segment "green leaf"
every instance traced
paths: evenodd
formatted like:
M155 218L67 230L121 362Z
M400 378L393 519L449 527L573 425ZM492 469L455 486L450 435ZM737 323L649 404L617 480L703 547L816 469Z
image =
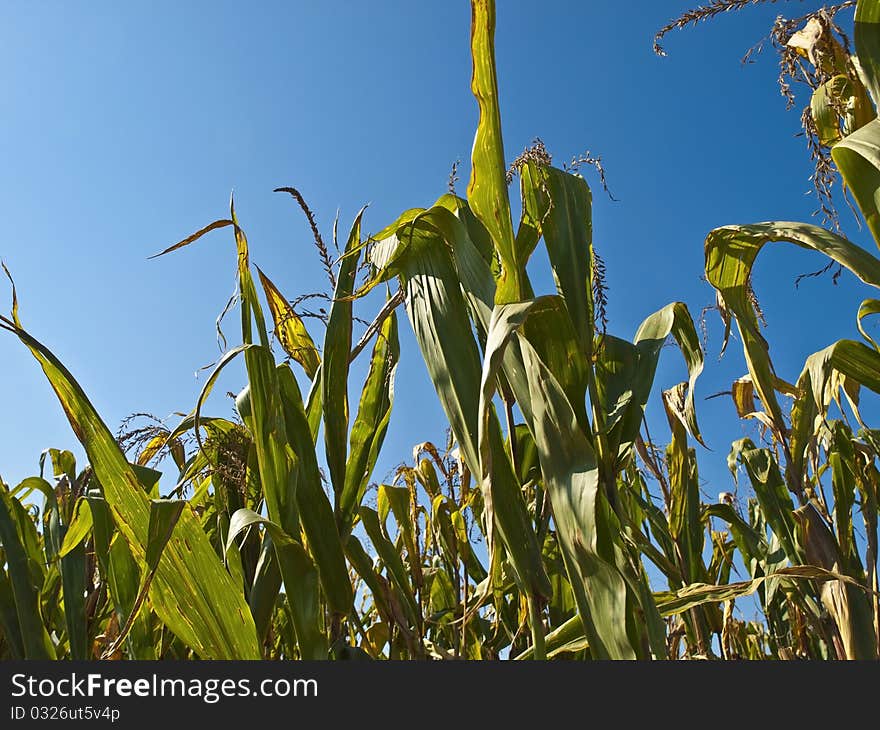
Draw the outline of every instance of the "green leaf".
M750 300L749 283L755 258L763 246L768 242L787 241L804 248L822 253L843 266L869 285L880 287L880 261L866 251L843 238L821 228L803 223L781 222L768 222L745 226L728 226L711 231L705 242L705 268L708 281L717 289L724 308L735 316L745 352L748 368L755 388L776 430L781 433L787 428L774 391L778 382L769 355L769 347L760 332L754 307ZM729 334L729 319L724 342Z
M880 120L875 119L849 135L836 144L831 151L832 157L840 172L846 185L852 193L865 219L877 245L880 246L880 172Z
M815 405L824 412L827 403L825 392L834 371L841 373L876 393L880 393L880 353L859 342L851 340L841 340L808 357L805 363L804 372L809 374L809 385Z
M239 282L242 300L242 337L245 346L252 344L252 316L257 325L260 345L245 349L245 362L250 390L251 428L261 483L269 518L292 536L299 534L299 519L294 490L291 486L291 467L286 450L286 431L280 391L275 364L270 348L264 319L247 262L248 245L244 233L236 223L235 231L239 257Z
M338 498L337 511L337 521L340 534L344 536L350 532L376 462L389 425L394 394L394 379L400 355L396 316L393 312L384 322L375 342L368 372L362 391L357 414L351 429L349 454L345 470L345 486Z
M91 510L88 506L88 501L84 498L79 498L76 502L71 520L68 526L60 549L58 553L58 557L63 557L80 544L91 532L93 527Z
M547 655L548 659L565 652L582 651L590 647L584 633L583 624L579 616L575 615L548 634L545 638ZM515 658L518 660L532 659L533 654L533 647L530 647Z
M401 227L393 238L397 248L385 250L385 260L375 262L384 277L398 275L406 293L406 309L426 366L469 470L479 475L480 458L477 443L481 368L479 352L468 314L468 308L456 270L438 225L455 226L461 223L447 210L436 207ZM484 484L484 501L487 515L489 546L491 555L493 528L497 526L520 582L530 592L548 596L552 589L541 562L540 548L509 458L505 452L499 424L493 410L489 420L489 443L496 465L492 480Z
M32 581L28 564L29 557L24 544L18 532L13 514L17 501L7 493L4 484L0 489L0 541L4 550L12 596L14 597L17 621L21 634L21 645L26 659L56 659L55 648L43 622L40 607L38 586ZM31 556L32 560L40 556Z
M150 503L150 510L145 561L146 569L141 586L126 621L112 645L105 650L103 658L111 657L115 654L133 627L147 595L159 565L161 557L182 514L187 505L185 500L152 499Z
M839 106L840 87L849 83L848 78L844 75L839 75L819 86L812 95L810 105L812 117L816 127L819 143L829 147L841 139L838 110Z
M702 556L704 544L704 529L700 513L700 493L695 452L687 446L684 427L670 401L676 400L676 388L663 392L663 399L673 438L667 448L667 463L670 493L669 512L669 534L679 547L685 582L702 582L708 580Z
M385 565L393 582L404 599L410 621L412 626L416 626L420 613L407 572L399 551L382 530L377 512L363 505L357 510L364 528L380 558Z
M632 344L610 335L603 336L601 349L597 353L596 377L599 400L605 415L605 428L609 433L610 450L621 460L626 457L639 436L662 350L671 334L685 358L689 377L685 396L675 414L690 434L700 443L704 445L697 421L694 402L696 381L703 369L703 354L692 318L685 304L681 302L673 302L647 317L640 326Z
M71 659L84 660L90 659L88 647L89 639L87 632L86 603L86 580L87 564L85 546L81 544L75 547L59 561L59 569L62 577L64 613Z
M350 355L352 344L352 297L360 251L361 221L365 209L361 209L353 222L341 261L333 303L330 310L324 342L321 378L325 451L328 468L337 506L346 484L346 457L349 423L348 382Z
M186 500L153 499L150 504L150 511L148 531L148 538L145 558L147 570L153 573L158 569L160 559L183 512L187 505Z
M111 512L104 497L87 497L92 519L95 551L101 574L106 577L117 620L120 626L124 625L135 604L140 586L140 570L125 539L112 539L117 534ZM129 632L127 639L130 659L153 660L157 658L152 638L150 615L142 611L137 613L135 621Z
M484 239L488 239L488 234L480 222L475 218L466 201L451 195L443 195L435 204L412 221L413 226L425 231L433 230L448 248L457 277L481 345L484 349L496 294L495 280L487 258L491 258L491 242L479 243ZM501 371L503 376L500 388L505 397L510 400L510 390L524 415L529 418L528 388L518 347L514 345L505 350ZM413 237L405 228L399 231L398 246L391 261L390 270L394 271L394 263L405 254L408 244ZM528 279L524 277L523 282L529 291Z
M633 646L627 632L627 581L618 569L614 539L620 539L620 531L609 530L608 521L613 513L603 504L595 453L579 425L574 410L558 380L541 360L529 342L520 337L535 420L530 426L538 449L544 482L553 506L553 514L566 564L592 653L597 658L635 659L641 652L641 648ZM480 436L483 478L487 478L492 472L493 463L486 448L489 404L494 393L494 370L498 367L504 345L520 329L533 310L538 311L543 307L565 307L560 297L542 297L532 301L496 306L488 338L486 359L483 371L480 404L482 414Z
M875 116L874 110L861 83L854 81L845 74L838 74L819 86L811 96L811 111L821 145L830 147L841 140L842 135L848 135L871 121Z
M768 524L778 539L790 561L796 565L804 563L803 552L799 549L795 535L794 506L772 452L768 449L751 447L743 449L740 453L740 459L745 468ZM744 439L745 444L751 443Z
M683 302L672 302L644 320L637 331L634 342L639 349L639 375L635 385L635 395L633 402L637 407L630 416L627 424L630 429L638 429L637 422L641 423L645 406L652 386L660 353L664 344L670 335L674 338L686 362L688 373L686 396L683 406L675 414L693 438L703 445L703 441L697 422L694 402L696 380L702 372L704 363L703 353L693 320L687 307Z
M0 627L3 633L3 638L10 658L16 660L25 659L25 652L13 589L4 569L0 569Z
M856 493L855 472L855 454L851 438L853 434L839 421L832 425L833 443L833 450L828 456L828 461L832 471L832 486L834 498L833 510L842 570L851 576L862 572L859 564L852 519Z
M407 555L413 585L417 587L421 584L422 576L421 566L418 560L419 553L417 545L416 529L413 523L413 517L411 513L411 493L409 487L396 487L388 485L379 485L377 498L379 518L384 523L387 517L389 509L393 512Z
M702 513L706 516L710 516L725 520L729 524L731 534L747 566L752 562L756 566L763 563L767 560L769 550L765 537L759 533L739 516L730 504L713 504L705 507Z
M152 604L156 612L175 634L200 656L207 658L258 658L260 654L252 620L244 600L221 565L198 521L191 512L185 511L174 539L169 544L154 580ZM145 561L149 518L148 500L133 469L77 382L48 349L21 328L15 327L14 332L39 362L57 396L78 439L83 446L117 525L138 561ZM186 616L181 614L179 607L183 602L187 607Z
M275 549L293 619L297 639L302 659L314 660L327 659L329 649L326 638L320 628L320 606L318 600L318 573L311 559L301 544L289 536L275 523L244 507L236 511L231 517L224 551L229 552L236 537L251 526L262 525L270 535Z
M515 245L506 180L506 168L503 146L494 49L495 15L495 0L472 0L471 48L473 67L471 88L479 108L479 120L472 152L472 165L467 195L472 211L488 230L502 263L502 270L496 295L499 303L521 300L525 291L525 261L520 259Z
M315 449L298 385L291 369L284 363L276 368L282 396L287 440L295 461L296 499L300 520L308 542L308 548L314 558L327 601L332 610L345 614L349 613L353 598L351 585L340 538L334 518L333 509L323 489Z
M855 42L857 56L866 85L875 103L880 103L880 7L875 0L859 0L855 16Z
M284 417L281 411L280 395L265 321L249 266L249 250L247 238L240 226L235 212L234 199L230 199L230 219L236 244L238 284L241 301L241 317L242 345L227 354L221 362L221 366L239 351L244 351L248 380L249 425L255 448L260 479L270 518L291 534L298 534L299 528L294 491L290 487L290 467L285 449ZM166 252L192 242L208 231L220 226L221 221L203 229ZM253 330L254 322L257 328L258 344L254 343Z
M76 461L74 455L68 450L61 450L50 448L48 451L51 461L53 469L53 476L59 478L65 475L72 485L76 480Z
M591 374L587 359L581 346L567 306L561 297L545 297L540 299L530 308L522 326L523 335L543 363L554 375L574 411L579 425L585 434L591 430L586 411L585 400ZM519 403L527 402L528 406L523 410L526 420L531 421L531 411L534 406L530 392L518 396ZM512 338L508 345L518 346L518 338ZM524 377L526 384L528 389L528 377Z
M549 166L528 163L522 179L524 204L532 203L536 207L530 213L538 231L544 238L558 292L564 299L580 345L587 358L591 356L595 329L592 292L593 272L592 220L591 216L592 196L589 187L583 178ZM525 191L526 181L533 187Z
M40 477L26 477L11 491L11 495L15 497L22 502L35 490L39 491L45 498L47 504L52 504L55 500L54 488L44 479Z
M876 350L880 351L880 347L874 339L870 337L864 328L863 319L868 316L880 313L880 300L876 299L866 299L861 302L857 316L857 324L859 331L862 335Z
M395 613L391 605L389 589L383 578L374 570L372 559L356 536L351 534L345 544L346 554L353 568L368 587L372 595L380 616L385 620L390 622Z
M249 605L253 614L258 636L261 640L265 640L272 618L282 583L282 578L276 553L270 536L268 532L264 537L251 588L248 598Z

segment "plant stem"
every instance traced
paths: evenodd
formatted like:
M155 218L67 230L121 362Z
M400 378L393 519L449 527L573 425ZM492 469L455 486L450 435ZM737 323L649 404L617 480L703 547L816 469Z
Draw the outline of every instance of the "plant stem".
M536 594L531 593L529 597L529 611L533 649L533 660L546 660L545 636L541 609L539 599Z

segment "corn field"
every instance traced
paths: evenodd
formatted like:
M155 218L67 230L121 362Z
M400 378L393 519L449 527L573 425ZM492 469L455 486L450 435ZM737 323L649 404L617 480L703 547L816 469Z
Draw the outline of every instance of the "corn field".
M698 464L703 444L696 408L704 357L698 326L685 304L675 300L645 317L633 338L607 330L604 264L593 248L591 188L578 170L556 168L541 143L509 163L502 138L494 44L494 0L471 0L472 90L479 112L466 197L446 192L429 208L411 208L378 232L367 233L363 209L339 239L342 255L334 261L299 190L280 188L308 217L333 287L320 339L284 293L250 259L248 240L235 209L158 254L164 257L207 236L232 238L241 332L206 380L199 399L173 429L157 423L114 435L68 368L25 326L26 306L12 286L12 308L0 327L27 348L43 370L88 461L78 464L71 450L47 449L36 475L0 488L0 659L714 659L877 659L880 652L878 541L880 433L862 420L861 391L880 392L880 348L862 322L880 311L880 298L853 304L863 341L840 339L807 358L800 373L776 372L750 281L761 248L783 241L818 253L872 287L880 288L880 259L828 227L784 220L715 228L704 238L705 272L726 332L740 342L746 373L729 388L737 415L759 425L761 439L737 439L729 450L730 483L713 485L719 502L702 501ZM812 86L807 122L819 181L839 179L880 247L880 0L857 1L853 45L842 42L832 9L817 11L787 33L784 57ZM411 327L419 350L406 362L425 368L449 425L446 444L420 443L387 484L374 474L393 411L401 327ZM242 361L247 377L228 416L209 416L203 407L224 367ZM689 380L661 392L653 386L660 356L684 359ZM554 291L535 291L526 266L541 246L552 267ZM667 422L648 433L645 412L651 398L662 402ZM755 602L755 620L737 618L737 600ZM379 311L365 312L368 292L386 292ZM354 362L366 365L364 382L350 382ZM737 479L748 490L747 502L732 499ZM371 323L356 341L355 322ZM703 19L683 15L678 27ZM731 581L735 564L748 573Z

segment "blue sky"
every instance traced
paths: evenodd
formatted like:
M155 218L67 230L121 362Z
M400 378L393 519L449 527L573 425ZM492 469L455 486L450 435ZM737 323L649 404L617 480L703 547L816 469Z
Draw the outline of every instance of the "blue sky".
M462 160L459 189L463 193L477 112L469 91L468 2L421 3L215 2L7 2L0 11L0 80L4 93L0 127L0 207L5 225L0 254L17 281L23 322L72 370L112 430L132 411L149 411L161 417L192 408L206 376L193 373L220 356L213 323L234 288L232 235L223 230L176 254L151 261L146 258L226 213L231 190L256 262L290 299L325 284L307 225L289 197L271 191L288 184L302 190L327 238L338 209L343 232L361 205L369 203L364 229L375 232L405 208L428 205L445 191L452 162ZM510 160L539 135L559 163L587 150L602 155L616 203L606 198L593 175L595 244L608 265L610 332L630 339L643 318L672 300L685 301L696 317L715 297L702 278L704 235L718 225L766 220L809 220L816 203L807 193L811 168L799 130L799 108L787 112L775 85L776 63L771 51L745 67L739 61L746 49L766 34L777 12L796 15L819 4L794 2L755 7L667 37L667 59L652 54L651 36L668 20L695 2L615 1L526 3L506 0L500 4L496 38L506 153ZM807 355L842 337L858 338L854 314L867 289L846 274L835 287L828 276L794 286L794 276L823 266L823 259L782 245L759 258L754 284L769 323L766 333L780 376L795 379ZM0 428L0 473L8 484L35 473L40 452L47 446L80 450L43 375L19 341L5 334L0 341L5 398ZM701 401L746 372L738 341L718 363L721 327L710 313L707 369L698 383L699 416L710 450L699 454L708 496L732 489L724 461L731 442L755 430L737 421L729 398ZM442 441L445 425L406 323L401 322L404 358L399 368L395 409L377 478L426 440ZM665 439L658 391L686 378L682 358L671 348L664 354L650 411L655 438ZM243 385L242 371L228 370L205 412L227 416L231 405L222 395ZM869 248L874 246L844 211L846 234ZM550 280L538 259L535 289L550 292ZM236 344L236 317L229 317L226 334ZM376 309L371 299L361 313L368 318Z

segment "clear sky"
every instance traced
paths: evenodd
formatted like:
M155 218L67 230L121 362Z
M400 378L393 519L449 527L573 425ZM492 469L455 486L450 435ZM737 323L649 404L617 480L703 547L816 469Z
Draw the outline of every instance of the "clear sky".
M375 232L405 208L430 205L444 191L453 161L461 159L459 193L464 190L477 110L469 91L469 3L456 2L139 2L12 2L0 8L0 211L4 223L0 254L17 281L23 324L70 368L114 432L125 415L144 410L162 417L192 408L206 375L193 373L219 356L213 323L233 289L235 260L230 232L223 230L172 256L150 261L146 258L226 213L231 190L256 262L289 298L324 286L308 227L290 197L271 192L277 186L296 185L312 206L327 239L337 210L343 232L360 206L370 202L364 229ZM539 135L559 163L587 150L602 155L616 203L606 198L593 174L595 242L608 270L610 332L630 339L643 318L672 300L685 300L695 317L715 296L702 277L704 237L714 226L774 219L808 221L817 204L806 194L811 168L799 130L799 108L787 112L775 85L776 61L770 50L746 67L739 62L746 49L766 34L776 13L799 14L819 4L794 2L755 7L667 37L667 59L652 54L653 32L695 0L549 1L538 4L501 0L496 38L506 153L510 160ZM858 338L854 313L867 290L846 273L835 287L828 276L794 286L794 276L823 266L823 259L786 245L759 258L754 284L768 320L767 335L780 376L795 379L807 355L842 337ZM15 337L1 334L0 361L4 392L0 432L0 473L11 485L35 472L40 451L49 446L81 451L39 367ZM731 440L755 432L738 421L729 398L702 401L746 372L738 341L718 363L721 328L711 313L706 371L698 383L698 412L710 451L699 454L708 496L732 489L724 462ZM417 441L442 441L445 424L405 320L401 322L403 352L392 424L376 477L406 458ZM664 353L650 410L655 438L666 440L658 391L686 378L682 358L671 348ZM231 406L222 393L242 387L242 371L229 369L205 412L228 416ZM846 233L864 246L874 246L844 211ZM552 284L537 262L536 290L549 293ZM237 344L236 316L225 327L231 345ZM372 299L360 314L369 318L376 308Z

